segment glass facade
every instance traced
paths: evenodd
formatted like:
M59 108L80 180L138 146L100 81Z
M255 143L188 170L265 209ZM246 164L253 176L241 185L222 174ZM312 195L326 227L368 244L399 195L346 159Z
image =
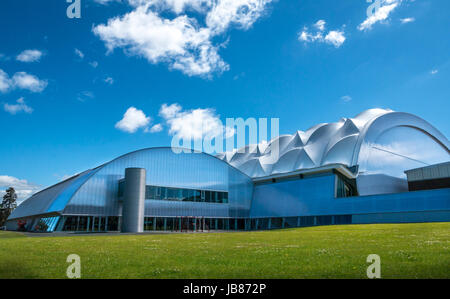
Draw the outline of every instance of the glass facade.
M77 190L62 213L72 215L120 216L121 203L119 199L119 181L124 178L124 169L130 167L146 168L146 187L145 216L181 216L240 217L248 217L253 189L251 178L226 163L210 155L202 153L174 153L171 148L151 148L127 154L97 168L87 181Z
M393 119L393 118L371 126L361 146L358 160L359 172L357 182L359 195L385 194L403 192L408 191L408 186L406 178L405 171L426 166L450 161L450 153L448 147L448 140L433 128L428 125L419 123L424 121L416 120L408 125L408 121L399 118Z
M54 231L60 219L60 216L54 216L52 217L43 217L38 219L37 222L31 230L33 231L40 232L50 232Z
M224 204L228 203L228 192L221 191L203 190L194 189L178 188L167 187L159 186L148 186L147 184L145 192L145 199L158 200L176 201L187 202L199 202L216 203L220 203ZM118 195L119 199L123 197L123 193L125 181L121 180L118 187Z
M97 217L93 216L63 216L62 219L63 222L61 230L64 231L90 232L119 231L119 217L115 216L101 216Z
M354 183L349 182L349 180L345 178L340 175L336 175L336 197L338 198L347 197L358 196L356 187Z

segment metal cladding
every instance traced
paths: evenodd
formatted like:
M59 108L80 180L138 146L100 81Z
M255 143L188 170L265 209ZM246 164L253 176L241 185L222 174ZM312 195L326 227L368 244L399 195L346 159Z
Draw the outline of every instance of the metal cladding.
M217 205L200 202L190 202L155 200L145 200L145 214L154 216L171 214L183 216L200 215L210 215L216 217L245 217L249 212L252 194L252 179L220 159L211 155L187 150L177 153L170 147L155 147L143 149L128 153L95 168L86 171L45 189L35 194L20 204L8 218L10 220L49 214L104 216L122 216L122 203L118 198L119 181L124 179L124 172L126 168L142 168L148 170L146 174L146 185L180 188L195 190L210 190L228 192L229 204Z
M146 170L141 168L125 168L125 185L122 214L122 232L131 232L136 233L143 232L144 226L145 195L146 181Z
M40 191L20 204L9 217L9 219L19 218L32 215L46 214L48 213L62 211L66 205L76 191L78 187L88 180L95 171L95 170L88 170L73 176L59 183Z
M391 129L404 126L414 128L429 135L448 152L449 144L447 139L433 127L422 119L410 114L381 109L369 109L352 118L344 118L334 123L324 123L314 126L306 131L299 131L292 135L284 135L274 138L270 142L246 147L217 155L217 157L237 168L249 176L255 178L319 167L332 164L341 164L351 167L357 165L361 167L367 162L372 143L376 142L378 137ZM271 156L275 154L278 145L278 159L274 160Z

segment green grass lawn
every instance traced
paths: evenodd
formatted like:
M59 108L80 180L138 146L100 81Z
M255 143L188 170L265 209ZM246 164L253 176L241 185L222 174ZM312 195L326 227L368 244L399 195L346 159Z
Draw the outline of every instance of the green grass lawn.
M381 278L450 278L450 223L429 223L427 224L392 224L329 226L255 232L178 234L150 235L94 235L54 237L29 237L13 232L0 232L0 278L65 278L66 269L69 264L65 261L68 255L74 253L81 257L81 278L367 278L366 270L369 265L366 261L368 254L378 254L381 258Z

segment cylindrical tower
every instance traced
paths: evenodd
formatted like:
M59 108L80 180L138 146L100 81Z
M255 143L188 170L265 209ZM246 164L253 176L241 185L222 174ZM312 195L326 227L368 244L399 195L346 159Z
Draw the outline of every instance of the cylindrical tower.
M146 179L146 170L142 168L125 168L125 181L122 214L122 223L121 232L143 232L144 224L145 195Z

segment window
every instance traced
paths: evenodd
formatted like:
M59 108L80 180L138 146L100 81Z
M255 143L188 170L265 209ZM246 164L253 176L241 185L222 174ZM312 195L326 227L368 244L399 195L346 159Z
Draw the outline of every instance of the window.
M159 188L161 193L160 198L166 200L168 199L167 194L167 188L163 187L161 187Z
M178 189L172 188L167 188L167 200L172 200L170 201L178 200Z
M201 190L201 201L204 202L205 200L205 191L203 190Z
M225 203L228 203L228 192L223 192L223 201L221 202Z
M145 199L152 200L159 200L182 201L196 202L219 203L228 203L228 192L219 191L201 190L186 189L166 187L157 186L153 186L147 185L145 189ZM119 189L121 189L120 185L121 186L123 182L119 182Z
M212 202L212 197L213 193L212 195L213 192L209 191L205 191L205 202Z
M336 176L337 181L336 190L336 197L339 198L357 196L356 188L350 183L348 179L343 178L339 175Z

